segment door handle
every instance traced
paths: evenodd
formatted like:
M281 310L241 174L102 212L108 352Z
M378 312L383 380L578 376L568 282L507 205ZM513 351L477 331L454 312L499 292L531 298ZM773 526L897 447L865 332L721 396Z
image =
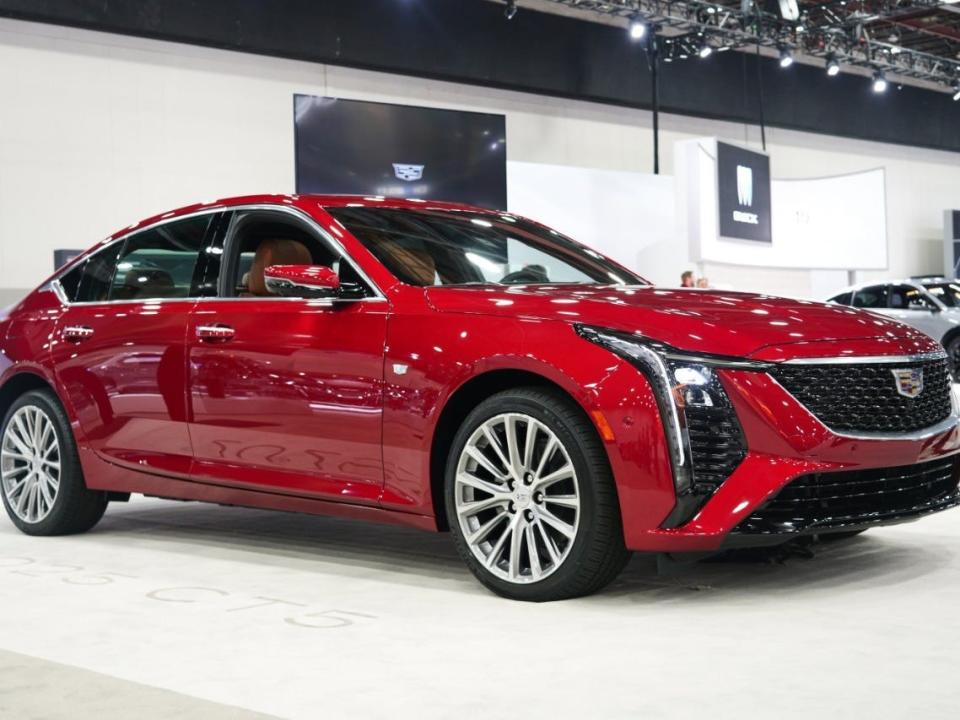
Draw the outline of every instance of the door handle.
M223 324L218 324L214 325L200 325L196 327L196 337L203 341L228 341L234 338L235 334L234 328Z
M94 333L93 329L87 326L66 326L63 330L62 335L65 340L72 342L79 342L85 339L92 337Z

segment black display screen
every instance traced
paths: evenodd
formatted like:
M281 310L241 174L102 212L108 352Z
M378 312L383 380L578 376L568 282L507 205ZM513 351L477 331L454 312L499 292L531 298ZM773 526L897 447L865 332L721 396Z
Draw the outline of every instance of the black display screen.
M771 185L769 157L765 154L751 151L729 144L717 142L719 232L721 237L771 243L772 239L771 224Z
M339 193L414 198L460 202L496 209L506 209L506 133L504 116L301 95L294 95L296 151L296 186L299 193Z

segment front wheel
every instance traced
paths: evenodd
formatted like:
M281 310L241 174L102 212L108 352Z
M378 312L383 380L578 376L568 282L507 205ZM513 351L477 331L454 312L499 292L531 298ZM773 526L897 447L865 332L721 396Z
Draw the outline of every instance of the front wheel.
M479 581L499 595L519 600L546 601L587 595L600 589L615 578L630 556L624 545L618 498L606 455L594 429L578 406L560 393L538 388L522 388L501 392L484 401L468 415L456 435L446 467L445 488L447 513L458 551Z
M55 395L47 390L34 390L26 393L15 401L8 411L0 429L0 493L6 510L14 524L23 532L30 535L61 535L83 532L91 528L100 520L107 506L106 493L90 491L86 487L69 422Z

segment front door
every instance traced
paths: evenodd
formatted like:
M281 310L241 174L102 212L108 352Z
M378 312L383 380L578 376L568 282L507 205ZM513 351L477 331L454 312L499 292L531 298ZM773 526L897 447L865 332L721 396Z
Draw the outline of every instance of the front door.
M97 253L61 279L70 304L57 323L53 346L55 366L79 424L79 440L107 460L138 470L187 476L193 460L187 422L186 379L186 338L188 314L203 290L208 256L202 252L211 238L219 216L209 213L148 228L118 240Z
M201 300L191 314L188 331L191 434L196 460L192 475L199 481L359 503L377 503L382 487L381 429L383 398L383 363L388 304L369 287L362 288L354 300L335 302L267 295L262 270L270 264L320 264L338 268L342 279L353 269L329 241L304 222L288 214L264 209L236 213L225 247L220 300Z

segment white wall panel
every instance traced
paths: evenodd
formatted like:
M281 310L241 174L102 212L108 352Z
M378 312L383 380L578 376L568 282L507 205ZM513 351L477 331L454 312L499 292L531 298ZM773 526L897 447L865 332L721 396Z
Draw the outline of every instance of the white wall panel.
M84 247L136 219L199 200L251 192L290 192L294 184L292 94L305 93L504 113L507 119L509 160L603 171L649 173L652 166L651 117L645 111L285 60L3 19L0 23L0 302L39 282L50 272L54 247ZM955 154L841 139L770 128L766 132L774 177L789 178L844 174L879 167L886 168L890 274L911 275L940 266L943 208L960 207L960 158ZM661 118L662 169L672 175L672 143L707 135L758 147L757 127L666 115ZM811 285L809 271L754 269L706 262L700 269L716 283L756 290L802 292ZM641 247L640 270L661 282L673 282L689 260L668 241Z

